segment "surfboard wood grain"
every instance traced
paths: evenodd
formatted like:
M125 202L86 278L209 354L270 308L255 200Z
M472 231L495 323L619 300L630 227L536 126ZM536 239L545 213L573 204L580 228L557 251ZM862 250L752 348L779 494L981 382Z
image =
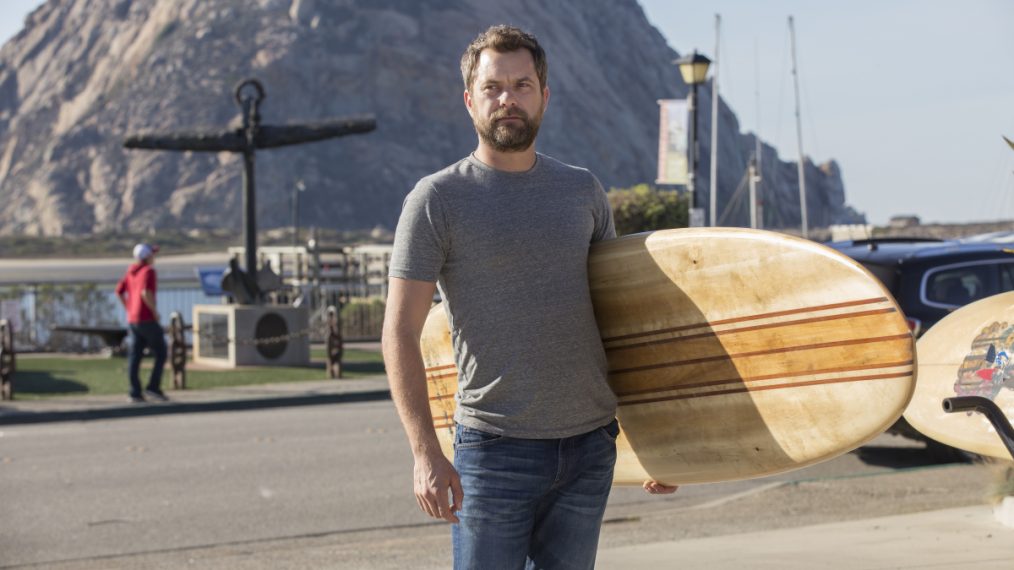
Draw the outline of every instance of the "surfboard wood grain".
M1008 292L986 298L957 309L929 329L918 341L917 350L920 356L918 367L919 381L912 399L904 414L907 421L921 433L942 443L978 454L1009 460L1010 455L992 424L980 413L946 413L942 408L942 399L957 396L983 396L995 402L1010 422L1014 420L1014 365L1010 358L1014 351L1014 292Z
M914 390L915 358L913 339L897 305L879 281L852 260L819 244L771 232L724 228L665 230L593 244L589 258L589 282L596 316L609 364L609 382L617 397L621 430L614 484L640 484L648 478L671 484L716 482L765 476L809 465L851 450L881 433L901 415ZM438 305L429 314L422 343L434 423L446 454L452 455L457 372L444 308Z

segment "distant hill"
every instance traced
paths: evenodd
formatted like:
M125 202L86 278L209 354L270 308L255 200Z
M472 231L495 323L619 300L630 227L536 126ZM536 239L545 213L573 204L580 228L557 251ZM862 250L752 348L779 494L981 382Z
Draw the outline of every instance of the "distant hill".
M538 148L566 162L590 167L609 188L654 181L656 169L658 99L686 96L686 88L671 61L677 57L634 0L519 0L509 3L466 0L50 0L28 17L24 30L0 50L0 235L76 235L96 232L204 228L240 228L242 159L226 154L127 151L120 146L125 134L143 130L169 131L202 126L222 126L238 117L231 89L244 77L259 77L268 92L261 109L265 125L309 121L340 115L373 112L379 128L370 134L258 153L257 162L259 227L268 228L291 224L290 196L298 179L308 188L301 196L301 225L341 229L394 227L403 197L417 179L471 152L476 140L462 102L458 60L465 45L488 24L509 22L534 31L549 51L551 97ZM863 221L846 203L839 167L833 162L823 165L806 164L810 227ZM799 220L795 164L780 162L773 148L765 146L765 216L768 226L795 226ZM751 136L740 134L736 116L723 104L720 118L719 200L725 204L738 186L754 143ZM709 184L710 112L701 113L702 156L699 179L704 204ZM745 207L729 223L746 224ZM704 88L701 106L710 109L709 90Z

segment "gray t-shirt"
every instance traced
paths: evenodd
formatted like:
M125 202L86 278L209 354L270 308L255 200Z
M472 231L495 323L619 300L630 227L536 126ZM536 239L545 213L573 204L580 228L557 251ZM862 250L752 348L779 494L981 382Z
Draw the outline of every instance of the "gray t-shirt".
M587 269L588 248L592 242L615 237L611 210L604 189L590 172L539 154L532 170L518 173L495 170L471 156L419 181L406 198L397 230L390 268L391 277L437 282L449 319L459 378L458 404L455 420L462 425L493 433L522 438L562 438L586 432L612 421L617 402L607 383L607 366L590 298Z

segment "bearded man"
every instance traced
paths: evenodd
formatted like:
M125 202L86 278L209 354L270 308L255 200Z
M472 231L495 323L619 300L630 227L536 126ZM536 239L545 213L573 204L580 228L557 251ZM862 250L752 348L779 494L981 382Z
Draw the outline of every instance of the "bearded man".
M460 59L466 105L479 139L473 154L419 181L406 198L396 233L383 342L391 390L414 455L414 487L419 507L431 516L452 522L452 544L455 568L592 568L616 458L616 399L607 383L607 365L591 302L587 271L589 245L615 236L611 209L601 184L588 170L568 165L536 152L534 144L549 100L546 55L534 36L511 26L493 26L478 36ZM428 406L425 371L418 341L437 286L449 319L459 377L453 465L442 455ZM676 490L648 480L644 488L653 494Z

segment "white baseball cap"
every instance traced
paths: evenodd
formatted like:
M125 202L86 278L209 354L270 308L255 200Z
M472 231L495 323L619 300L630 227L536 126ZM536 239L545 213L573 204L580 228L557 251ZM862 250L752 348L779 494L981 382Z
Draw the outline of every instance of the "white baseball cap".
M143 243L138 243L133 250L133 257L138 260L144 260L148 258L159 251L159 247L158 245Z

